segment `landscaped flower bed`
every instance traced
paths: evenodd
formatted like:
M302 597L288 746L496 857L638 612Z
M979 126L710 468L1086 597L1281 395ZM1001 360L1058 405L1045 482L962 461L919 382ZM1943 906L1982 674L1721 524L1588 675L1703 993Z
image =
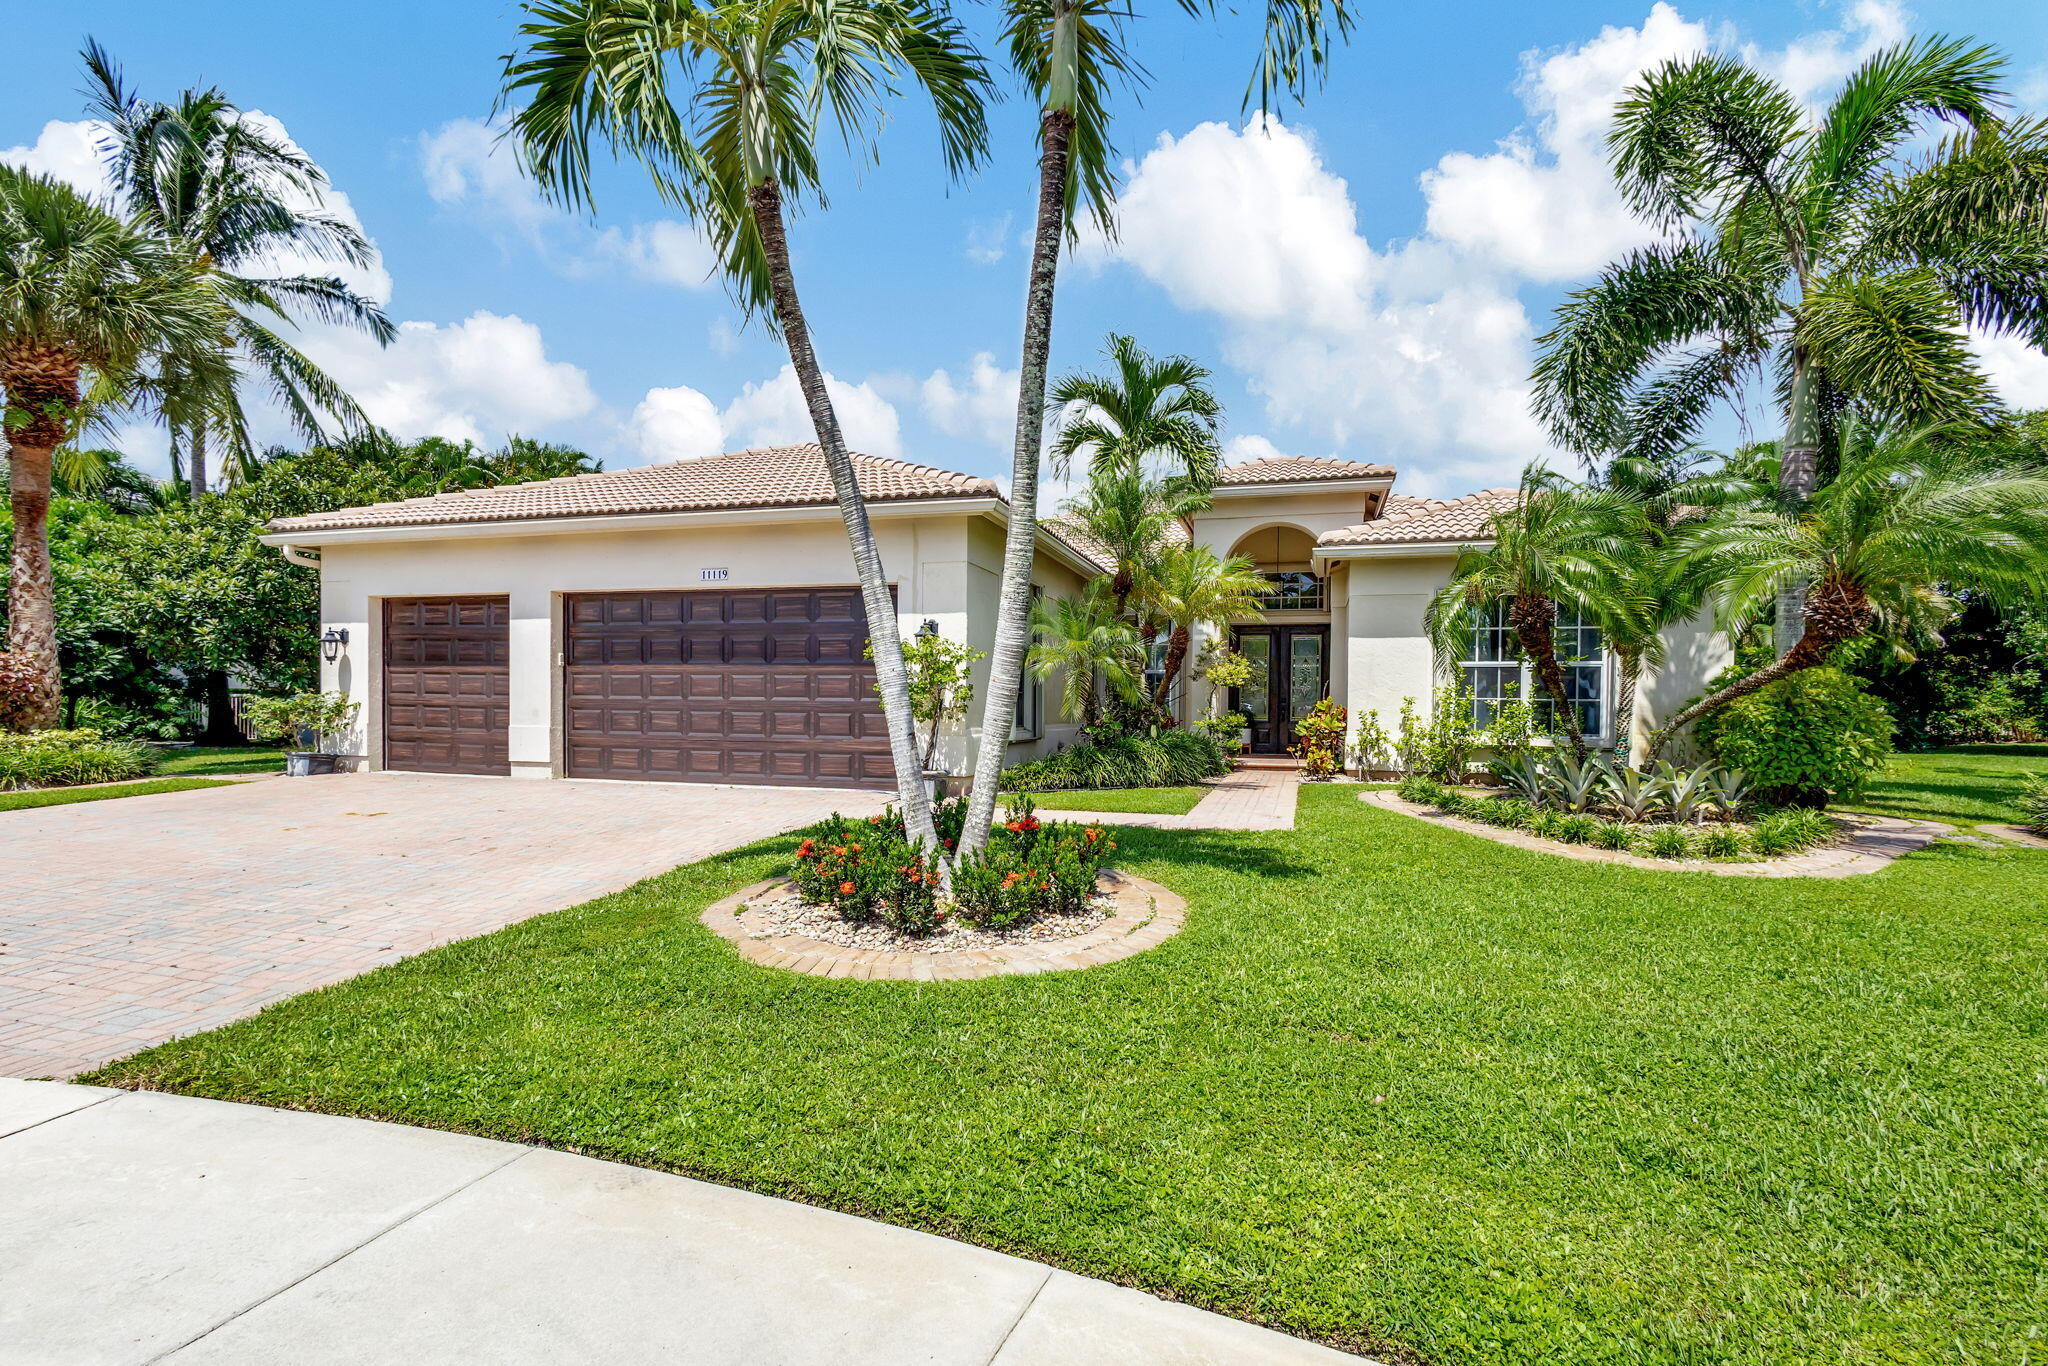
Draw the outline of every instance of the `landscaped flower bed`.
M156 754L147 746L128 739L106 737L90 729L48 730L14 734L0 733L0 791L52 788L121 781L146 776L157 768Z
M1552 840L1662 859L1741 860L1785 856L1834 840L1841 831L1837 820L1822 811L1806 808L1759 809L1749 799L1741 773L1710 768L1683 770L1664 764L1651 774L1595 759L1582 765L1566 755L1554 754L1542 763L1533 759L1495 774L1507 785L1498 793L1473 792L1414 776L1403 781L1396 792L1403 800L1433 807L1459 817Z
M749 907L792 933L846 946L927 952L986 948L998 944L1085 934L1109 914L1097 883L1116 844L1104 827L1041 821L1026 797L992 833L987 848L952 867L950 895L938 861L910 844L896 810L860 820L835 815L803 831L787 894L756 899ZM934 820L946 850L953 850L965 821L965 799L938 803Z

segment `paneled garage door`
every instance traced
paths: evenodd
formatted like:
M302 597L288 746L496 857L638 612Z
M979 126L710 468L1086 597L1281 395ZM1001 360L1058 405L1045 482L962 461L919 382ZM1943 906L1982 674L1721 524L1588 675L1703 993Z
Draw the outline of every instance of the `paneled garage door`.
M617 593L572 596L567 604L565 772L573 777L887 788L893 781L885 724L864 654L867 621L857 587L811 589Z
M384 767L403 771L508 774L509 674L509 602L502 596L385 599L383 617L384 667Z

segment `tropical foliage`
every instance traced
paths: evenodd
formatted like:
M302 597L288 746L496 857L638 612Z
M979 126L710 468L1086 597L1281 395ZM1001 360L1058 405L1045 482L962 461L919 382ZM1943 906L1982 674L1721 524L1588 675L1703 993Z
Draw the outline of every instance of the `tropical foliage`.
M1820 805L1857 796L1870 780L1882 772L1891 753L1895 725L1888 711L1853 678L1834 669L1818 668L1788 676L1735 702L1702 720L1696 731L1700 745L1720 763L1746 771L1764 799L1779 804Z

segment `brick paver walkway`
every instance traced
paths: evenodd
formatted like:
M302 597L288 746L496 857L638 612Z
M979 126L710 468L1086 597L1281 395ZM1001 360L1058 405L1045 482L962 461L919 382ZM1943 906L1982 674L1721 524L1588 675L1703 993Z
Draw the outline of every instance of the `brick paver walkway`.
M1046 816L1065 822L1090 822L1159 829L1287 830L1294 827L1299 783L1298 770L1276 768L1240 768L1209 785L1211 789L1187 814L1105 813L1074 810L1047 811Z
M882 809L880 793L374 774L273 781L20 811L0 819L0 1076L66 1076L169 1038L215 1027L278 1000L426 949L616 890L644 877L840 811L859 815Z

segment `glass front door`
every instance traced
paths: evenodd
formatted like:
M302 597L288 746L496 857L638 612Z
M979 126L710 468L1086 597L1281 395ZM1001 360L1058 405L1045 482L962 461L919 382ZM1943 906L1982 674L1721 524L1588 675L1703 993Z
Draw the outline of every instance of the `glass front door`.
M1316 626L1235 627L1232 642L1254 665L1254 680L1233 693L1232 708L1250 717L1250 750L1255 753L1284 753L1295 741L1295 724L1328 694L1328 627Z

